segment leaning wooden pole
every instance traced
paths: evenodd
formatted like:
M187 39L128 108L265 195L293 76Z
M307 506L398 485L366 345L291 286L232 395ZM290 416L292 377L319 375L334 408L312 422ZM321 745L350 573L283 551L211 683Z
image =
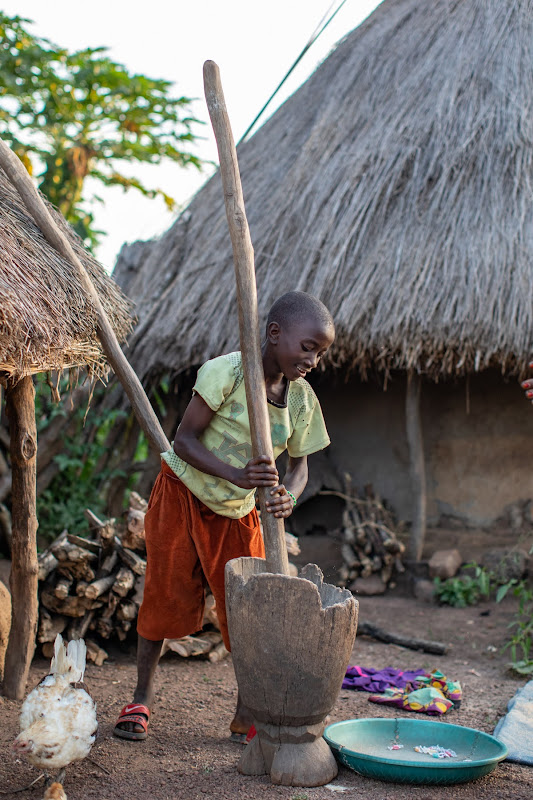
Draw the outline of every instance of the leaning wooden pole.
M38 617L38 570L36 536L38 524L36 514L36 467L37 437L35 417L34 387L32 379L29 375L6 389L6 408L10 425L10 450L12 466L12 565L10 575L10 588L12 600L12 616L11 631L5 657L3 692L9 698L19 700L23 698L30 666L34 651Z
M253 248L246 216L236 150L225 102L218 66L212 61L206 61L203 69L206 100L217 144L227 217L233 250L238 305L240 340L246 393L254 456L267 455L274 461L259 334L256 285ZM285 541L283 520L276 518L265 509L268 489L260 488L258 492L265 545L267 571L275 573L289 574L288 558Z
M4 170L22 198L31 215L47 240L74 268L82 286L91 300L96 311L98 322L97 332L105 354L131 403L134 412L151 446L159 452L169 449L170 445L167 438L136 374L124 355L91 279L73 249L67 238L57 225L39 194L26 170L18 158L4 142L0 140L0 167Z
M412 527L407 550L407 558L413 561L421 560L426 531L426 511L427 503L424 446L420 407L421 380L419 375L410 370L407 377L406 402L406 429L410 461L410 468L412 495Z

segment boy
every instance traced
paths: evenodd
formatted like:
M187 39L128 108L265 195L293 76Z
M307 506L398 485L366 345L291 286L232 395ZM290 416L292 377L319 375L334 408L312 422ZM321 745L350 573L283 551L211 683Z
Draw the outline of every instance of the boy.
M303 377L315 368L334 340L335 332L331 314L319 300L303 292L289 292L276 301L269 312L262 352L274 457L288 449L290 463L281 485L275 465L265 455L253 458L240 351L207 361L199 371L190 402L178 427L172 449L162 455L162 468L154 486L145 520L147 565L144 599L138 615L137 685L132 703L123 708L113 732L119 737L137 740L146 738L150 711L154 696L154 676L164 638L178 638L198 631L202 626L205 581L215 597L219 622L226 647L230 649L225 611L224 568L229 559L244 556L264 557L264 550L255 503L255 489L259 486L272 487L266 510L283 519L290 515L307 482L307 455L329 446L329 439L316 395ZM247 733L252 720L238 697L237 710L229 729L237 736Z

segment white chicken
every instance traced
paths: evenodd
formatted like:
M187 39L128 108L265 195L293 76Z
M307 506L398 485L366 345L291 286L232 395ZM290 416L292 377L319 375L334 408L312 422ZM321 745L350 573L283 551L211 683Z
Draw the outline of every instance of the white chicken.
M70 641L66 647L59 633L54 644L54 655L51 662L50 672L30 693L22 705L20 716L20 732L13 745L15 752L24 756L33 765L42 768L46 772L57 769L61 772L56 779L62 783L65 768L74 761L83 759L88 755L95 740L97 728L96 705L87 691L83 681L86 659L86 647L83 639Z

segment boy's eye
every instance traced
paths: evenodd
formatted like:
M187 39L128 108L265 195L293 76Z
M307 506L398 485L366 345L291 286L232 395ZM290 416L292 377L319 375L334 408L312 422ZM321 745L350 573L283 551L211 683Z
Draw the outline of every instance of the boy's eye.
M301 346L303 351L306 352L308 352L312 349L302 344Z

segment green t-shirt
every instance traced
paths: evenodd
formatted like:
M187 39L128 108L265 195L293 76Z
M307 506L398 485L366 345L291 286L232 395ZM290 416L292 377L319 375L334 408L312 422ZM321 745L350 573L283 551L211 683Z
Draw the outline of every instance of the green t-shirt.
M222 461L242 469L252 457L250 428L240 352L234 352L208 361L200 369L193 389L215 413L210 423L199 439L204 446ZM275 459L287 449L290 456L295 457L307 456L328 446L330 442L318 400L312 388L304 378L289 382L285 406L268 403L273 449ZM255 490L243 489L223 479L203 473L179 458L172 448L161 455L164 460L196 497L218 514L233 518L241 518L250 512L255 504Z

